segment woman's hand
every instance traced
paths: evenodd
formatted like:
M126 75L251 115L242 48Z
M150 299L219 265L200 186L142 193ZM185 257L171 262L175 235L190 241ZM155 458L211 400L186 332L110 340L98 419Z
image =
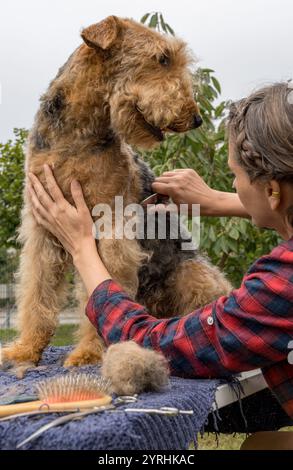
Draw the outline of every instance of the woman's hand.
M93 221L84 199L82 189L79 183L74 179L71 184L71 192L75 205L75 207L66 200L57 184L52 171L48 165L44 165L45 174L48 190L47 192L37 177L31 173L29 175L29 183L28 187L31 200L33 213L37 222L53 234L61 243L66 250L75 258L83 247L95 246L95 242L92 233L92 229Z
M237 193L223 192L210 188L198 174L193 169L177 169L173 171L164 172L160 177L156 178L152 186L154 191L169 196L177 206L181 204L188 204L189 208L189 213L192 214L192 204L200 204L200 214L203 216L214 216L221 217L226 216L249 217L238 196Z
M178 205L183 204L187 204L191 207L192 204L200 204L201 208L201 215L211 215L218 197L218 191L214 190L208 186L200 176L193 169L175 169L177 170L164 172L160 177L157 177L152 185L153 190L158 193L167 195L171 197L174 203Z

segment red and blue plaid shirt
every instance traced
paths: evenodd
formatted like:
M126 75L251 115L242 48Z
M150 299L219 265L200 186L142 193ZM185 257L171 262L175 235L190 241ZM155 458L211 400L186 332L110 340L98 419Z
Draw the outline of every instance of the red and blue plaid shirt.
M288 358L293 338L293 238L277 246L270 254L258 259L251 267L245 276L239 289L234 289L229 296L222 296L208 305L196 310L185 316L167 319L158 319L150 315L145 307L131 300L118 284L111 280L106 280L95 289L89 300L86 310L87 316L108 344L131 339L144 346L162 352L169 361L171 372L175 375L186 377L197 377L208 378L225 377L245 371L261 368L268 385L275 394L286 412L293 418L293 364L289 364Z

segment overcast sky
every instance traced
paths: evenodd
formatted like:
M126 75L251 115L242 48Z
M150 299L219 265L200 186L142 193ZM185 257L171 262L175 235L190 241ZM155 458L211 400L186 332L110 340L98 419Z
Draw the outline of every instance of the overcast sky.
M0 21L0 81L2 92L0 108L0 143L12 136L13 127L30 127L37 109L39 96L45 91L49 82L70 54L81 42L79 35L81 28L113 14L139 20L144 13L151 11L161 11L178 36L186 40L200 61L200 65L214 69L222 85L223 98L237 99L248 93L254 88L272 81L293 78L293 0L287 0L140 0L1 0Z

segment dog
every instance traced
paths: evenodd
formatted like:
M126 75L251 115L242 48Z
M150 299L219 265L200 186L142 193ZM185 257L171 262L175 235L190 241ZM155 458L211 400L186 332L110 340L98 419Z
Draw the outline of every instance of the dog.
M123 196L123 204L139 203L152 193L151 186L154 176L147 164L136 155L132 147L149 149L162 142L167 132L185 132L199 126L201 122L198 106L194 100L191 76L189 70L190 56L183 40L161 34L132 20L111 16L82 30L83 44L74 51L41 98L34 125L29 135L25 169L35 173L44 185L43 164L47 163L52 167L58 184L67 200L73 204L70 189L71 180L76 179L81 183L86 203L91 211L97 203L109 204L112 208L115 195ZM195 250L184 252L178 240L123 239L101 239L96 243L99 253L111 275L131 297L144 304L154 316L161 317L184 314L230 292L231 286L223 273ZM29 367L38 363L42 353L55 332L59 312L67 292L66 273L72 265L72 260L57 239L36 222L33 216L27 189L25 184L21 226L19 230L19 240L23 246L18 274L17 300L20 335L15 342L3 348L3 359L8 364ZM85 317L80 326L79 343L66 359L64 365L68 367L100 362L104 348L103 342L92 325ZM76 292L83 313L87 300L86 291L78 278Z

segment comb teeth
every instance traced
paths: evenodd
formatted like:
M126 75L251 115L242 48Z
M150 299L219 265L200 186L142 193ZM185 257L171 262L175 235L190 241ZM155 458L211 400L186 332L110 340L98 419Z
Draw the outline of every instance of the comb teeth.
M89 374L69 374L65 376L59 376L39 382L36 386L37 392L40 400L47 403L56 403L71 402L87 400L94 400L100 398L110 392L110 381L101 377L97 377Z

